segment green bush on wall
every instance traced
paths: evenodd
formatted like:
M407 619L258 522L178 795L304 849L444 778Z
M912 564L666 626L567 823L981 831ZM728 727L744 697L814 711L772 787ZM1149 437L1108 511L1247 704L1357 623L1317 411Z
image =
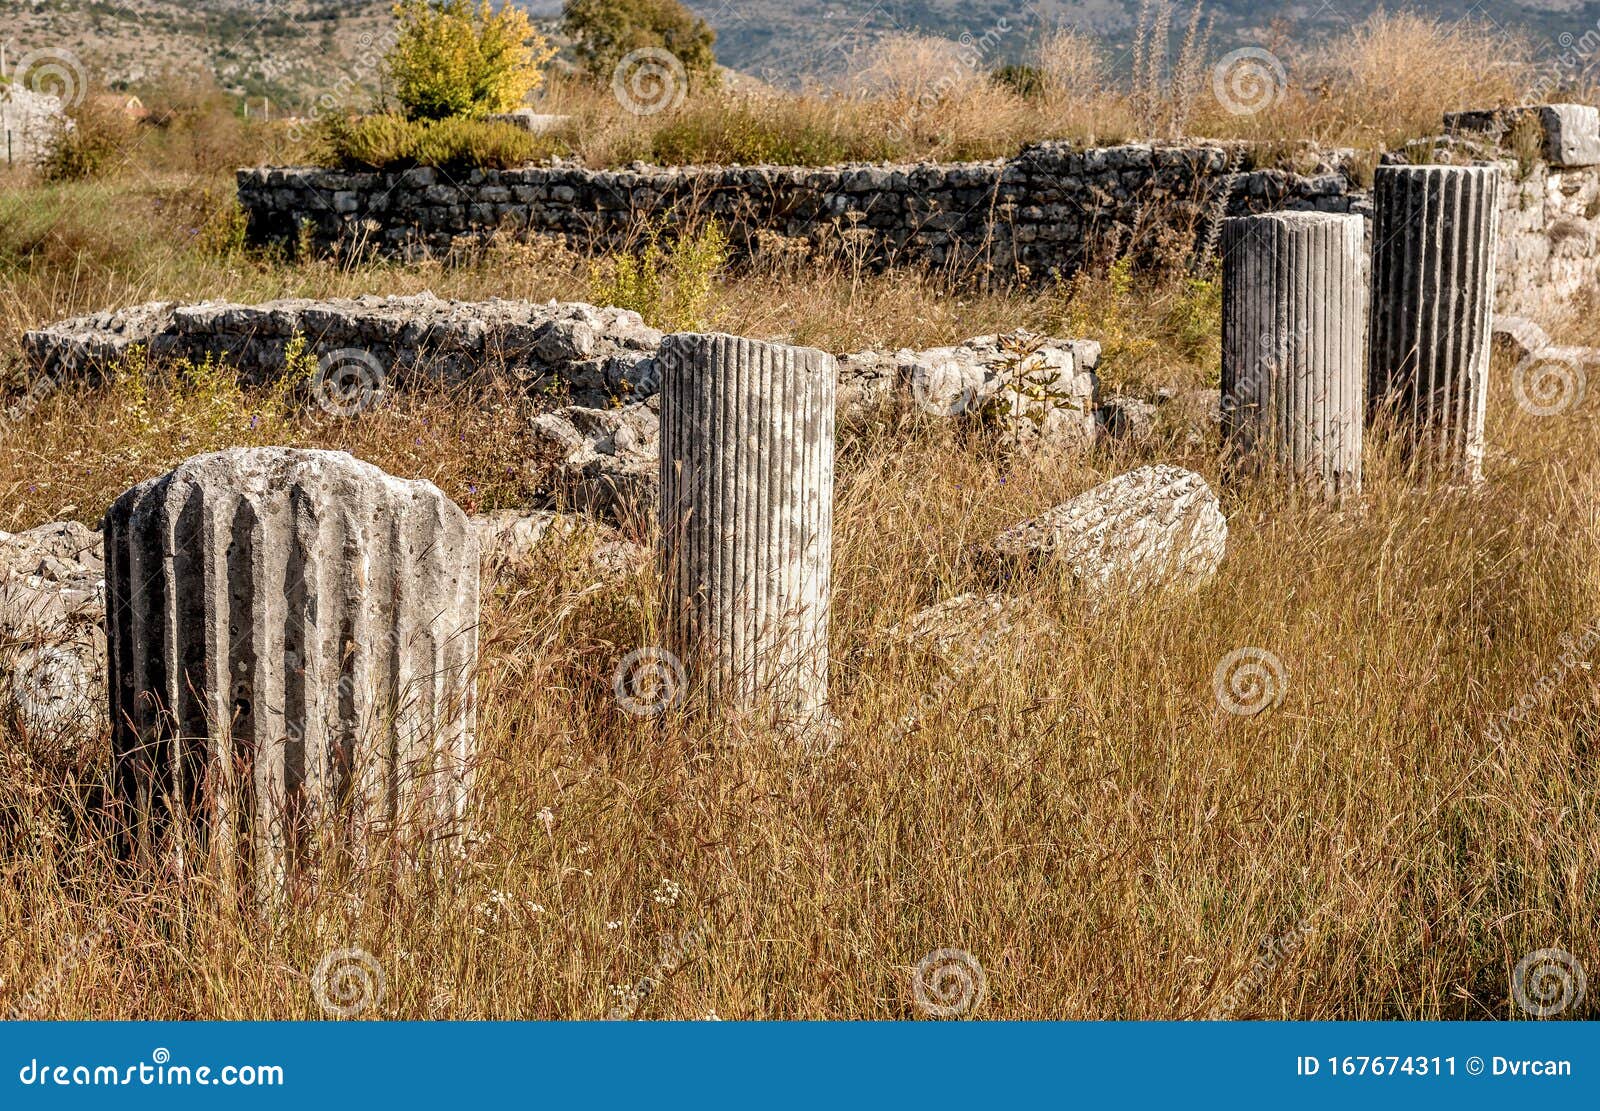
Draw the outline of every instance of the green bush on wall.
M504 122L456 118L437 120L409 120L396 114L380 114L353 120L332 117L321 125L312 156L319 165L346 170L400 170L423 165L458 172L473 168L506 169L523 165L554 153L551 141Z

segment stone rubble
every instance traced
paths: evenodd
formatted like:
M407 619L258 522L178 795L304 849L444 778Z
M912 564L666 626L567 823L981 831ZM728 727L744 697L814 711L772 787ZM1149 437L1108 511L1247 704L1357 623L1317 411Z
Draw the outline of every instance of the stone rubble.
M916 645L933 652L955 671L981 662L986 648L1002 638L1053 631L1056 625L1036 600L1025 596L996 593L981 594L968 592L923 608L905 621L890 628L882 637L886 644Z
M596 583L607 583L635 573L648 565L651 554L646 546L624 539L616 529L587 516L540 510L527 511L511 509L473 516L469 519L478 532L486 581L493 582L531 564L546 542L579 546L585 557L587 569Z
M979 417L1006 431L1050 447L1082 448L1093 444L1096 434L1095 408L1098 398L1099 343L1091 340L1061 340L1021 330L1003 335L980 335L956 345L917 350L901 349L891 356L869 351L840 356L840 417L857 421L904 398L919 412L934 417Z
M335 358L349 351L379 366L385 385L420 381L462 382L484 373L507 375L533 391L562 385L594 403L629 394L639 383L640 365L649 359L663 336L632 311L573 302L453 301L424 294L325 300L291 299L249 305L215 301L185 306L160 301L66 320L23 334L23 351L35 372L59 379L104 373L138 345L153 359L222 360L251 382L271 381L285 373L285 350L292 337L303 336L313 355Z
M570 406L533 417L530 428L536 440L554 447L558 453L553 492L562 505L583 510L638 529L652 521L659 498L660 399L653 395L649 400L617 408L600 409L582 406Z
M89 775L96 760L104 755L106 731L106 645L104 631L105 590L103 556L99 532L73 522L56 522L18 533L0 533L0 711L11 731L22 736L37 760L55 769Z
M979 558L1003 574L1054 564L1064 565L1083 588L1097 590L1117 585L1139 591L1169 584L1193 588L1214 576L1226 551L1227 524L1217 498L1201 475L1175 466L1160 464L1142 467L1112 479L1032 519L1010 527L978 550Z

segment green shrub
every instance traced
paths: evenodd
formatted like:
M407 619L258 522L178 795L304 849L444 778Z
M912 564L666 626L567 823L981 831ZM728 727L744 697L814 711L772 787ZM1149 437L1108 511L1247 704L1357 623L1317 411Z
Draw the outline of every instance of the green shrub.
M563 32L574 40L576 54L584 70L601 81L609 82L623 57L636 50L653 48L667 50L681 63L688 78L695 83L713 87L720 79L714 52L715 31L703 20L693 15L679 0L568 0L563 9Z
M848 161L893 160L898 153L887 129L859 125L860 121L846 116L850 106L806 98L783 100L722 94L695 101L663 124L653 135L651 157L660 164L729 163L752 164L825 165Z
M217 199L207 190L201 200L204 215L196 231L196 244L208 256L226 260L237 256L245 250L249 219L233 193Z
M1009 63L996 68L990 75L990 80L998 87L1009 90L1019 96L1029 99L1041 96L1045 90L1045 80L1039 69L1032 65L1013 63Z
M397 39L385 57L385 68L407 117L415 119L444 119L512 111L542 82L542 66L556 52L533 28L526 14L506 3L495 12L486 0L476 7L468 0L404 0L393 8L399 25Z
M728 261L728 242L720 225L713 220L698 230L682 234L668 249L661 246L660 226L651 226L647 243L641 251L618 254L608 269L592 268L590 299L596 303L636 311L651 325L671 332L704 327L715 280Z
M454 172L473 168L505 169L527 164L552 152L550 142L508 123L457 118L440 120L409 120L394 114L379 114L350 121L335 117L323 121L313 147L315 160L323 166L352 170L400 170L418 166L438 167Z
M92 96L58 121L46 140L40 164L41 173L47 181L56 182L83 180L102 176L112 171L126 159L126 154L133 146L135 124L119 110L99 104Z

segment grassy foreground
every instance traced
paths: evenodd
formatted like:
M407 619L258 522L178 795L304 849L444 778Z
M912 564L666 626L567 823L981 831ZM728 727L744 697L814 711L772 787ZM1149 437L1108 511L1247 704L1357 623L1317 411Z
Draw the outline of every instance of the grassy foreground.
M921 605L985 586L966 545L1143 461L1180 462L1219 482L1213 444L1176 426L1153 442L1082 457L1018 460L926 425L850 436L841 444L832 683L844 741L819 759L688 720L658 726L620 711L609 687L613 666L650 637L656 586L648 570L598 588L559 550L499 588L485 605L477 848L447 876L372 869L305 891L265 922L244 914L203 879L128 875L71 829L82 785L64 784L13 735L0 742L0 794L10 815L0 847L0 1007L51 1018L320 1018L312 972L332 950L366 949L381 967L386 990L367 1018L601 1018L647 976L662 981L631 1013L641 1018L915 1018L910 970L930 951L958 947L982 963L988 989L973 1018L1514 1018L1511 971L1526 952L1559 947L1600 968L1596 734L1600 705L1583 636L1600 602L1600 433L1594 401L1543 419L1518 409L1497 365L1486 484L1474 492L1412 489L1373 451L1364 501L1333 513L1255 485L1226 490L1230 551L1217 580L1194 595L1088 598L1048 573L1012 584L1054 621L989 643L969 665L902 647L863 653ZM0 527L16 529L64 516L92 523L121 489L204 449L266 442L346 447L398 474L428 477L471 508L525 504L542 479L522 437L529 405L518 398L410 397L348 422L290 412L219 379L155 377L140 387L64 387L18 418L0 441ZM0 362L15 368L20 330L62 315L141 300L434 290L442 296L585 297L591 260L518 249L461 268L283 266L212 248L191 179L0 192ZM1215 288L1185 281L1110 283L1005 295L962 292L914 275L861 276L843 264L719 280L705 311L711 327L844 349L939 342L1018 325L1105 340L1107 390L1215 381ZM1254 717L1225 712L1212 680L1221 659L1248 646L1282 661L1281 702ZM1593 994L1562 1017L1600 1017ZM1597 343L1577 325L1560 338Z

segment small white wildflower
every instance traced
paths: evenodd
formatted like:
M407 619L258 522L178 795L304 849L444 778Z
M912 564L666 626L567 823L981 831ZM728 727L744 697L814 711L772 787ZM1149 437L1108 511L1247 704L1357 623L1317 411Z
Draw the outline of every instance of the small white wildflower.
M607 930L617 930L621 928L622 924L622 920L608 920L605 925Z
M714 1009L709 1011L703 1018L702 1021L722 1021L720 1017Z
M586 842L576 846L575 852L579 855L587 855L591 850L591 845Z
M545 908L540 904L531 900L528 900L526 905L531 913L539 914L544 912Z

